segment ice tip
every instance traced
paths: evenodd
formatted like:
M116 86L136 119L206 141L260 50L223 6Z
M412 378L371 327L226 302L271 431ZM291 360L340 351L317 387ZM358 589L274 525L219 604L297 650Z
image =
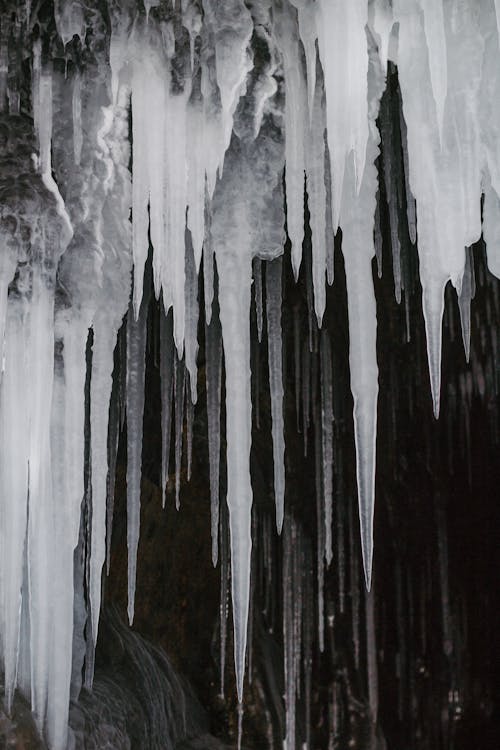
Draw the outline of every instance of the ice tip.
M365 583L367 593L370 593L371 589L372 581L372 575L373 553L373 546L372 544L369 550L363 550L363 564Z
M129 626L132 627L134 619L134 603L129 601L127 610Z
M218 546L216 541L212 546L212 556L211 554L212 564L215 569L216 568L218 563Z
M282 531L283 527L283 519L284 513L282 507L281 509L277 508L276 511L276 527L278 535L281 536Z

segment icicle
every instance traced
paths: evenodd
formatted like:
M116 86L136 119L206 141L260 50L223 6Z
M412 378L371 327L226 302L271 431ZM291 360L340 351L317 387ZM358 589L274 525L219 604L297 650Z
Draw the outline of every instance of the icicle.
M429 58L429 64L431 81L436 110L438 128L440 141L442 141L444 110L447 91L447 66L446 43L443 9L443 0L419 0L424 13L424 26Z
M2 448L0 452L0 490L2 501L0 508L0 550L2 571L8 571L8 575L3 575L0 580L1 608L2 614L1 643L6 709L11 712L18 668L21 604L21 599L28 598L28 588L24 589L21 596L28 503L28 458L26 450L29 440L29 413L25 396L29 393L28 374L26 330L23 324L26 303L22 300L16 304L10 302L5 332L4 364L0 392L0 432Z
M323 96L322 78L318 78L314 98L313 115L310 126L306 166L308 205L310 217L312 252L312 281L314 292L314 307L319 327L322 320L326 304L325 277L327 252L326 247L326 209L325 164L325 145L324 136L326 123Z
M186 369L189 375L190 391L191 404L196 404L197 400L197 368L196 361L198 349L197 333L198 325L199 308L198 303L198 278L190 233L186 230L185 253L185 339L184 343L185 351L185 361Z
M391 4L390 0L381 0L369 4L369 13L370 25L379 41L378 46L379 57L383 72L387 73L390 40L393 24L394 23Z
M185 370L184 361L180 361L176 354L174 368L174 385L175 411L175 497L176 509L179 510L180 506L181 463L182 459L183 426L184 416L185 388Z
M311 120L313 116L313 102L316 85L317 54L316 47L317 30L316 29L316 13L317 9L314 3L304 3L303 0L290 0L298 9L298 16L299 32L305 53L307 77L307 85L308 103L309 119Z
M187 118L187 141L189 148L186 154L187 160L187 227L191 234L194 257L194 265L197 275L200 267L204 239L206 235L205 224L205 194L206 190L205 179L205 141L203 108L200 101L191 101ZM195 38L190 36L193 43Z
M283 57L283 70L285 82L285 120L286 164L285 168L287 213L287 228L292 247L291 252L292 268L296 280L298 277L302 256L302 245L304 234L304 180L305 158L304 150L306 94L298 36L298 31L295 13L287 1L278 7L275 24L279 44Z
M209 457L211 512L212 560L214 568L217 564L218 552L219 506L220 436L221 400L222 354L222 340L218 308L218 303L215 303L212 319L205 329L206 384Z
M100 609L102 569L106 554L106 519L108 460L108 420L112 387L113 355L116 332L106 320L100 319L94 328L91 379L90 412L91 446L92 517L91 530L90 577L90 606L92 618L92 633L95 645L97 641ZM131 416L130 430L134 430ZM142 433L142 411L140 429Z
M263 320L263 297L262 274L262 262L260 258L257 257L253 259L252 266L254 294L256 311L256 315L258 338L259 344L262 340Z
M27 361L37 362L37 375L28 391L28 406L30 417L30 425L28 449L29 477L28 548L30 607L31 704L38 726L42 727L47 708L48 684L48 667L51 657L53 570L53 536L54 532L52 510L53 502L50 447L50 421L54 372L54 314L53 295L39 269L34 269L32 295L30 302L29 337L30 345L27 355Z
M443 294L447 281L451 280L456 289L460 287L465 261L464 247L472 244L479 238L480 230L479 204L476 197L481 190L481 150L477 101L483 63L483 41L476 24L472 23L470 8L458 5L452 24L448 18L444 30L450 63L447 76L447 90L442 139L437 128L421 128L434 104L433 94L435 66L429 68L428 29L416 2L405 8L399 0L394 4L395 16L399 22L398 68L407 134L410 189L417 201L419 239L418 246L431 385L435 417L439 415ZM443 99L444 79L440 78L438 100ZM436 42L431 42L441 55L443 46ZM466 47L469 52L465 56L459 52ZM441 68L436 75L442 75Z
M376 308L372 274L372 259L375 253L373 231L377 189L377 177L374 163L378 153L379 136L374 122L385 82L372 51L368 78L370 103L370 134L366 150L366 166L363 172L363 180L359 184L355 159L351 155L347 160L340 216L342 225L342 252L344 257L348 303L350 380L354 403L354 421L356 452L356 468L363 561L367 589L370 591L373 550L373 521L375 494L375 463L377 416L378 374L376 351Z
M317 22L319 51L325 78L327 124L332 174L332 212L334 232L338 229L346 158L354 150L355 190L359 191L364 173L368 135L368 97L367 92L368 56L365 29L368 12L366 0L354 0L347 4L340 0L319 0Z
M493 275L500 279L500 200L495 190L491 186L485 189L485 195L483 211L483 227L484 237L487 247L487 258L488 268Z
M321 376L321 418L322 452L322 476L325 534L324 538L325 542L324 553L327 566L331 564L332 554L332 509L333 487L333 425L331 349L327 330L322 330L320 342Z
M283 402L284 395L282 369L282 332L281 328L282 284L282 257L272 261L268 262L266 266L266 311L268 346L269 382L271 401L273 449L274 485L277 532L281 533L284 511L285 475L284 455L285 449L284 441Z
M126 393L127 427L127 536L128 558L128 614L130 625L133 621L136 577L137 552L140 526L141 476L142 464L142 437L144 402L145 360L148 306L149 302L149 290L147 282L144 287L138 318L135 318L133 308L129 309L127 321L127 370ZM150 275L146 272L146 282Z
M165 496L169 473L169 469L172 421L172 403L174 372L174 352L172 311L166 315L162 304L160 311L160 370L161 392L161 418L162 440L162 467L161 471L162 491L162 507L165 507Z
M186 477L188 482L191 480L192 460L193 431L194 415L194 405L190 396L190 378L186 370L185 376L186 380L185 390L186 392L186 402L185 406L186 414L186 443L187 465Z
M148 231L149 227L148 204L151 198L150 212L151 216L151 239L159 254L164 230L158 235L158 214L163 222L162 206L156 203L163 200L163 169L164 147L163 143L165 96L164 92L165 86L158 63L149 49L146 54L142 54L141 65L134 65L131 83L132 137L133 180L132 185L132 214L134 273L133 298L135 315L138 316L143 293L144 270L149 250ZM150 162L154 155L155 180L153 184L150 169ZM155 289L158 293L157 285L155 280Z
M205 219L206 230L204 247L203 252L203 283L205 306L205 316L206 324L210 325L212 313L212 306L214 295L214 257L208 225L207 219Z
M84 494L84 478L85 404L86 348L88 329L87 321L71 317L62 312L56 320L56 332L62 339L62 362L56 355L51 420L51 460L53 501L55 510L64 507L65 513L54 513L51 560L56 577L52 582L51 603L51 634L52 644L50 656L51 669L58 679L49 678L49 688L47 696L46 732L51 746L57 748L65 747L67 736L73 641L73 617L74 583L73 570L74 550L78 543L82 498ZM95 604L98 616L100 593L100 573L104 559L104 522L100 531L98 562L99 570L97 600ZM104 465L106 468L106 446L104 441ZM105 494L103 504L105 509Z
M470 352L470 308L473 291L472 287L473 283L473 271L472 267L473 263L472 248L466 248L466 262L461 290L458 299L462 333L466 361L469 362Z
M226 379L226 413L228 501L231 536L231 571L235 650L238 699L242 699L247 631L251 542L250 531L250 517L252 501L252 493L249 468L251 411L249 363L250 359L250 337L249 326L251 265L245 263L245 259L239 260L229 254L220 261L217 252L219 276L219 301L223 336Z

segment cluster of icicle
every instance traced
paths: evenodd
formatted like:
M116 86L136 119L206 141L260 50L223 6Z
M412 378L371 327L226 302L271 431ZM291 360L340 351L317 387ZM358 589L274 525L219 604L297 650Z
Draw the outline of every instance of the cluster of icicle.
M406 184L402 195L387 181L388 208L405 199L412 239L418 246L434 411L439 411L443 292L448 280L461 292L467 248L484 233L490 271L500 275L500 9L498 0L194 0L133 0L103 3L54 2L56 33L45 44L46 20L39 23L29 2L2 17L0 41L1 172L0 337L2 344L0 486L0 626L7 704L18 686L27 696L52 749L65 748L73 646L73 553L78 541L85 469L85 442L90 441L91 520L88 582L92 640L97 639L103 562L106 555L106 500L113 457L108 461L108 428L114 352L119 326L128 310L126 395L128 470L129 619L133 619L139 512L147 305L151 291L163 302L162 351L163 488L168 476L172 392L179 404L186 384L195 403L199 275L202 268L207 333L207 384L214 553L216 562L222 354L225 368L227 467L235 654L238 696L243 692L250 575L252 490L250 472L251 413L249 316L252 284L262 304L264 289L251 270L268 260L265 285L277 527L282 527L285 489L281 325L281 259L286 238L282 173L285 169L286 223L295 277L301 268L305 190L310 214L314 308L319 326L325 309L325 284L333 282L333 235L341 228L348 297L351 387L353 395L362 550L367 587L371 582L377 399L376 314L372 272L380 138L376 122L389 59L397 64L404 112ZM324 470L324 551L327 564L332 558L332 450L329 348L322 346L325 399L321 418ZM21 78L27 58L31 69L30 130ZM86 436L84 392L87 366L90 370L90 431ZM152 247L152 291L142 285L150 243ZM89 327L93 333L90 364L86 352Z

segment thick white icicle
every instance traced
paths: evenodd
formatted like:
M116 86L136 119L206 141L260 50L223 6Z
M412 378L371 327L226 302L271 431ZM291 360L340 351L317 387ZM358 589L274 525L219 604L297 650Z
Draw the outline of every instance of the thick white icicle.
M271 399L272 433L273 443L274 486L277 530L281 534L284 512L285 474L284 454L285 450L283 412L283 401L284 397L282 367L282 340L281 317L282 293L282 257L266 263L266 313L268 346L269 384Z
M471 248L466 248L466 262L462 284L460 293L458 297L462 335L466 360L468 363L470 357L471 309L471 301L473 294L473 256Z
M325 278L327 253L326 246L326 223L327 197L325 183L325 143L324 138L326 125L323 95L322 78L318 78L313 103L313 115L309 130L309 144L306 165L308 204L310 215L311 238L312 248L312 277L314 292L314 309L320 326L326 305Z
M441 141L442 137L444 115L444 110L447 91L447 65L446 42L443 8L443 0L419 0L424 13L424 26L429 58L429 65L433 95L435 103L439 136Z
M446 13L445 28L448 63L446 103L441 140L437 129L427 116L434 106L432 72L430 68L425 25L420 7L416 0L395 0L393 6L395 18L399 24L398 69L407 133L410 190L417 202L419 242L418 247L431 386L435 416L439 414L443 292L448 279L456 288L460 287L465 261L464 247L473 244L480 237L480 204L482 150L480 141L479 92L483 62L484 43L477 26L477 16L466 2L456 7L452 16Z
M47 708L48 680L50 659L51 621L51 600L53 577L53 537L54 531L52 509L53 502L50 451L50 419L52 402L54 335L54 318L53 295L39 269L35 269L33 276L33 289L30 305L29 338L29 361L37 363L37 377L32 383L28 393L30 425L28 453L29 469L28 562L29 567L31 658L31 704L38 726L42 728Z
M88 333L88 325L85 318L79 319L63 311L56 318L56 335L63 340L62 362L55 362L51 425L51 459L53 500L54 504L52 550L54 576L51 595L51 645L49 679L45 725L50 746L58 749L66 748L71 676L72 668L74 587L73 568L74 550L78 543L82 499L84 494L84 394L86 370L85 352ZM104 538L102 538L102 561L104 558ZM104 523L100 532L104 534Z
M185 339L184 343L185 351L185 359L186 369L189 375L190 395L191 403L195 404L197 400L197 364L198 342L197 337L199 310L198 299L198 276L190 232L186 231L185 254Z
M318 0L318 14L317 21L319 52L323 68L325 84L328 138L332 175L332 214L334 231L338 229L346 158L353 150L356 193L359 191L364 172L368 134L368 57L365 25L368 20L368 0L353 0L347 3L342 0Z
M134 75L132 79L132 122L133 166L134 172L132 186L132 229L134 268L134 278L133 293L135 310L138 315L142 298L143 290L144 269L149 249L148 228L149 224L148 209L150 186L147 157L149 145L148 134L145 128L143 117L147 115L156 126L156 121L158 102L152 107L148 95L150 88L155 80L155 70L150 66L149 55L144 55L142 75L138 69L134 69ZM160 155L155 151L156 157L160 159ZM152 131L156 132L158 128L154 127Z
M496 192L490 185L485 191L485 195L483 213L483 231L486 244L487 259L488 267L491 273L500 279L500 200Z
M372 274L372 259L375 253L373 233L377 186L377 175L374 163L378 152L379 135L375 125L375 120L384 82L377 58L372 52L369 71L370 93L370 137L368 142L366 166L359 193L356 184L355 162L351 156L348 160L342 201L341 220L343 234L342 251L344 256L348 303L349 331L349 353L351 388L354 402L354 420L356 451L356 466L363 561L367 588L370 589L373 551L373 519L375 495L375 463L378 385L378 371L376 353L376 308Z
M242 700L247 631L251 544L250 530L252 498L250 475L251 404L249 367L250 361L250 336L249 325L251 269L250 257L241 259L230 253L217 252L219 276L219 289L220 311L223 335L226 382L226 411L228 506L230 515L232 588L235 662L238 698Z
M3 573L0 578L1 611L2 659L4 671L6 708L10 711L16 685L19 651L21 597L28 502L28 458L26 450L29 439L29 429L26 396L29 391L27 376L29 369L25 359L28 350L24 322L27 310L25 301L21 300L16 303L10 302L5 335L5 367L2 376L0 395L0 432L2 448L0 452L0 539L1 569ZM24 598L28 596L27 588L23 593Z
M290 0L298 7L298 19L300 36L304 49L305 53L307 77L308 103L309 119L311 120L313 116L313 104L314 94L316 87L316 72L317 60L316 41L317 37L316 24L316 4L313 2L303 2L303 0Z
M291 254L294 277L298 278L302 255L302 245L304 234L304 180L305 158L304 152L306 121L305 111L306 107L306 91L299 44L296 14L287 1L280 6L277 14L276 29L278 40L283 57L285 85L285 127L286 161L285 171L287 210L287 227L292 247Z
M90 600L92 620L92 634L95 644L97 639L100 609L102 567L105 559L107 481L108 475L108 418L112 386L113 352L116 339L116 331L103 319L93 326L94 332L91 377L91 410L90 415L91 437L92 523L90 565Z
M376 0L369 4L369 13L370 25L379 41L378 50L381 65L384 73L387 73L387 68L389 52L389 45L391 33L394 21L393 20L392 9L390 0Z
M253 283L256 312L256 317L258 340L260 344L262 339L263 321L263 295L262 272L262 262L260 258L253 258Z

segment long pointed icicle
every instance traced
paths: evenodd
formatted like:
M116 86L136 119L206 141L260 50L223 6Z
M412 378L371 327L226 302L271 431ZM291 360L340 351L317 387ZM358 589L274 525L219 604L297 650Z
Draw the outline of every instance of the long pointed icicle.
M282 340L281 317L282 293L282 259L281 257L267 263L266 270L266 311L268 346L269 382L271 401L274 479L274 485L277 531L281 533L284 511L285 475L284 455L285 451L283 414L283 401L284 395L282 369Z
M251 520L252 492L250 477L250 466L251 406L249 364L250 360L250 334L249 327L251 262L246 265L233 256L227 256L220 262L218 253L219 285L219 295L223 336L226 377L226 414L228 501L231 539L231 572L234 630L234 644L238 699L242 700L247 635L251 542L250 528Z
M92 633L95 645L97 639L100 609L101 587L101 573L106 554L105 541L108 462L108 420L112 383L113 361L113 351L116 334L112 327L103 324L94 326L91 385L91 433L92 521L90 568L90 598L92 618Z
M362 183L358 194L355 159L351 156L347 162L341 216L343 236L342 245L345 267L348 304L349 332L349 354L351 389L354 402L354 423L356 450L356 469L363 562L367 589L370 590L373 552L373 521L375 497L375 464L377 419L378 373L376 349L377 322L375 297L372 274L372 259L375 254L373 229L376 204L377 176L374 163L378 153L379 136L372 119L370 137L367 148L366 165ZM371 118L375 117L385 81L380 70L372 61L369 71Z
M466 248L466 262L461 289L458 299L463 342L466 360L469 363L470 351L471 315L471 302L473 294L473 259L472 248Z
M127 369L126 392L127 427L127 536L128 558L128 614L130 625L133 621L136 577L137 554L140 526L140 507L141 483L143 414L144 409L145 357L146 348L147 318L149 295L148 286L145 282L138 318L135 318L133 307L129 308L127 323ZM146 269L146 280L149 275Z

